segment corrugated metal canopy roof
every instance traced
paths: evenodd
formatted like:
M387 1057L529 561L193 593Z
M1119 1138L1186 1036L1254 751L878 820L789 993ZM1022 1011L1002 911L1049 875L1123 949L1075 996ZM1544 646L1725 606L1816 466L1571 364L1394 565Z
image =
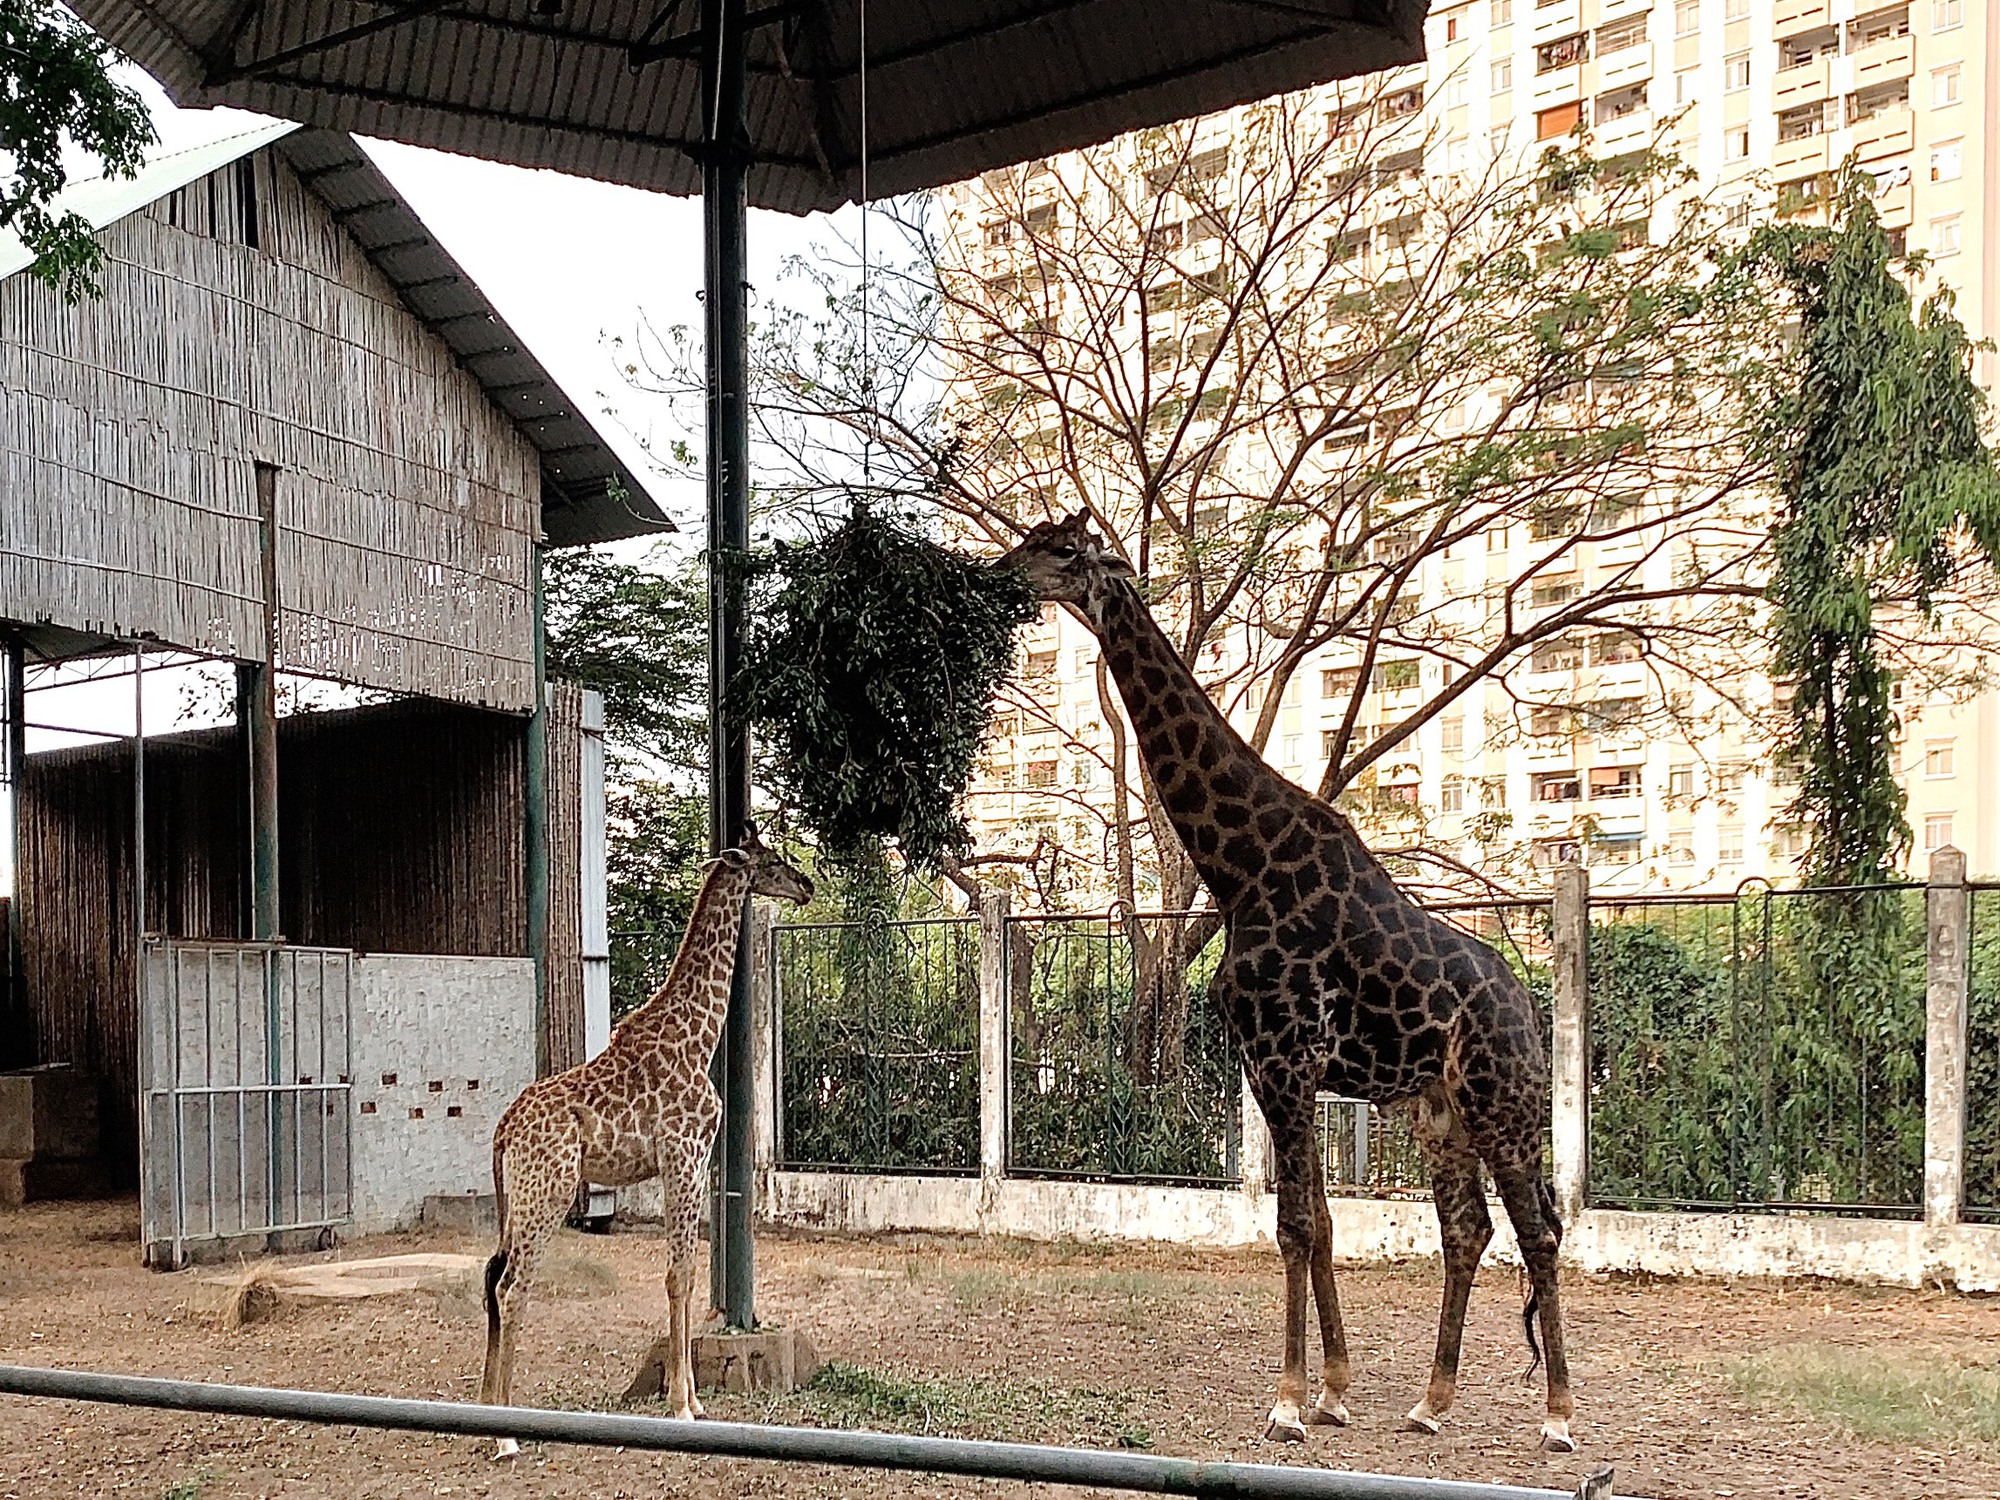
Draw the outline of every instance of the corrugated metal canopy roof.
M69 0L74 10L156 76L182 105L235 105L312 124L681 194L699 192L700 97L696 0L404 0ZM869 189L875 197L905 192L1278 93L1422 59L1426 0L867 0ZM860 156L859 19L863 0L747 0L751 204L798 213L835 208L858 197Z
M431 235L414 210L349 135L275 122L235 136L149 161L134 179L98 178L72 184L53 206L77 212L99 230L240 158L269 147L279 151L396 289L406 307L452 350L458 361L539 452L542 472L542 522L550 545L573 546L675 530L671 522L467 274ZM34 259L16 235L0 231L0 279L27 269Z

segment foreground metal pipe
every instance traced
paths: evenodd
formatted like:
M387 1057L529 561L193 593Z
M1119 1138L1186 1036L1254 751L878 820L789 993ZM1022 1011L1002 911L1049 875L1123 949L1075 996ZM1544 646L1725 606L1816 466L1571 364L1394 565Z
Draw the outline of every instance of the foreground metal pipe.
M316 1423L910 1471L1243 1500L1570 1500L1573 1492L1336 1470L1219 1462L1060 1447L878 1433L547 1410L218 1384L0 1365L0 1393ZM1609 1495L1608 1471L1575 1494Z

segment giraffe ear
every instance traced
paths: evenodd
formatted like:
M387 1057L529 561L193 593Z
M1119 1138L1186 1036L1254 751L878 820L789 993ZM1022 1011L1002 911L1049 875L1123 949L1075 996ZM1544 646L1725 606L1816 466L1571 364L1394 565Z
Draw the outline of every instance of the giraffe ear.
M1106 546L1100 549L1100 562L1106 574L1112 577L1130 579L1136 577L1135 569L1121 556Z

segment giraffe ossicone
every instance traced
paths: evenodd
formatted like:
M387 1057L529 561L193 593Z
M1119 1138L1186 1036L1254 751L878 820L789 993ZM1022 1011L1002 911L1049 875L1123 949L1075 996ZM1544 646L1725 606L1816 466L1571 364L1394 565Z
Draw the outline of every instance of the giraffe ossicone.
M651 997L616 1026L604 1050L579 1066L529 1085L506 1110L494 1132L493 1163L500 1241L484 1275L488 1333L480 1400L486 1404L511 1404L515 1341L539 1252L564 1221L581 1186L620 1187L659 1177L667 1247L668 1357L662 1393L682 1419L699 1416L691 1356L692 1294L700 1211L700 1185L722 1111L708 1068L723 1028L738 949L739 928L748 897L760 895L803 904L814 895L810 879L761 843L751 828L740 845L710 860L669 974ZM504 1438L496 1457L512 1457L519 1444Z
M1140 599L1130 564L1093 532L1082 513L1034 526L1001 564L1022 568L1043 599L1072 606L1097 636L1163 809L1223 915L1227 947L1209 990L1242 1054L1251 1089L1269 1125L1276 1160L1277 1230L1286 1276L1283 1366L1266 1436L1292 1442L1305 1438L1307 1300L1317 1308L1323 1356L1321 1392L1309 1411L1339 1422L1351 1376L1332 1263L1332 1230L1315 1131L1320 1091L1408 1108L1429 1170L1442 1241L1445 1288L1431 1379L1408 1424L1436 1433L1455 1396L1465 1314L1474 1276L1492 1232L1480 1167L1490 1171L1529 1271L1529 1340L1538 1321L1548 1377L1544 1446L1573 1452L1568 1423L1573 1411L1558 1294L1557 1259L1561 1230L1542 1160L1549 1064L1534 999L1494 949L1423 911L1402 892L1339 810L1276 774L1226 721Z

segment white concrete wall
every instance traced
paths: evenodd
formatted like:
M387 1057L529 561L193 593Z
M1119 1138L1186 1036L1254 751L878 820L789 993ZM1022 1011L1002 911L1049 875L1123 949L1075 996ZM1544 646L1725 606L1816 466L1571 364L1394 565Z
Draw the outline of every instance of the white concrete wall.
M791 1227L849 1233L912 1231L997 1235L1036 1239L1161 1241L1208 1247L1275 1244L1275 1200L1269 1192L1010 1179L986 1185L980 1179L773 1171L764 1178L761 1207L765 1219ZM1940 1284L1973 1293L2000 1290L2000 1226L1959 1224L1935 1228L1919 1222L1806 1214L1644 1213L1588 1209L1566 1228L1564 1260L1582 1271L1725 1277L1813 1277L1902 1286ZM1330 1203L1337 1261L1375 1264L1438 1254L1437 1224L1429 1201L1336 1198ZM1519 1260L1504 1211L1497 1201L1491 1205L1496 1233L1487 1262L1513 1266ZM640 1203L624 1204L620 1208L643 1217Z
M366 1233L413 1225L429 1194L491 1194L491 1139L501 1113L535 1076L535 977L531 959L412 955L357 956L353 965L353 1232Z

